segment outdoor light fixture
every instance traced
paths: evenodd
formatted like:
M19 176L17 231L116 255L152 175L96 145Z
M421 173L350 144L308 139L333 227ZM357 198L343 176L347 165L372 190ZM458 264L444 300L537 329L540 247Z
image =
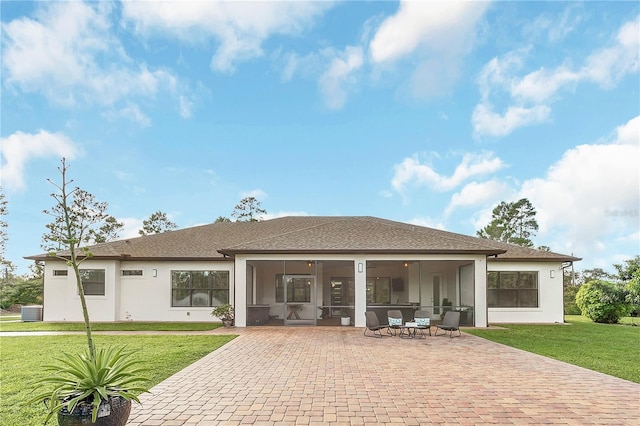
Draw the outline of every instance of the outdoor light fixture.
M361 273L363 272L363 263L358 263L358 272Z
M152 269L152 275L153 277L157 277L157 269Z
M555 276L555 270L550 270L550 278L554 278Z
M403 265L406 269L408 266L408 262L406 261L404 261Z
M312 261L308 261L307 264L308 267L311 268L313 264L313 263Z

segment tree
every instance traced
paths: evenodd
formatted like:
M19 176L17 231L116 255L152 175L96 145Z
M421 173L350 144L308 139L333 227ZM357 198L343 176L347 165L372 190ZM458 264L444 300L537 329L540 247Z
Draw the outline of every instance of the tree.
M246 197L239 202L235 207L234 210L230 215L235 218L237 222L253 222L261 220L262 215L267 214L266 210L261 208L261 203L254 197Z
M91 194L77 187L72 190L68 189L74 180L68 180L67 175L68 167L65 158L61 159L62 166L58 168L61 174L61 184L56 184L48 178L49 182L57 188L58 192L50 194L55 201L54 206L48 210L44 210L44 213L53 217L53 222L45 226L49 232L43 236L43 248L48 251L49 255L63 260L73 269L82 309L89 353L91 359L95 359L95 346L93 341L88 311L79 266L82 262L92 256L87 244L104 227L107 220L110 216L106 213L107 202L97 202Z
M91 238L95 244L99 243L103 243L117 239L120 231L124 228L124 223L118 222L116 218L112 216L108 216L104 221L104 224L99 228L90 230Z
M482 238L505 242L527 247L533 247L533 243L530 239L538 229L538 224L535 218L536 213L535 209L527 198L523 198L516 202L508 203L502 202L492 210L492 221L481 230L477 232L477 236Z
M581 286L576 295L576 303L581 311L582 315L597 323L617 323L620 318L628 314L630 310L630 305L625 299L625 292L617 286L612 283L601 280L595 280L586 283Z
M600 268L594 268L592 269L586 269L581 271L577 273L577 283L582 284L592 281L601 280L608 281L614 277L609 273Z
M215 221L214 223L220 223L231 222L231 219L227 218L229 217L219 216Z
M157 234L172 230L177 228L177 225L171 221L169 219L166 213L159 211L155 211L147 220L143 220L143 228L139 230L139 234L144 236L147 235Z
M625 283L633 279L633 278L640 270L640 255L636 255L634 258L630 259L624 260L623 264L615 264L613 265L617 272L616 278L621 282Z

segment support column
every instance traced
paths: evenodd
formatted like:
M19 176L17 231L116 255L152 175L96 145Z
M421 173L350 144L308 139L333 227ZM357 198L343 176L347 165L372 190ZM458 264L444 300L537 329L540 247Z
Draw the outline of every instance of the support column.
M231 295L230 293L230 303L234 304L235 316L235 327L246 327L247 315L247 285L246 281L247 275L247 269L246 258L237 255L235 259L234 284Z
M475 327L488 327L487 292L487 273L486 258L484 257L477 258L474 262L474 280L475 286L474 290L475 298Z
M355 291L354 323L355 327L366 327L366 322L365 316L366 306L366 258L355 258L354 263Z

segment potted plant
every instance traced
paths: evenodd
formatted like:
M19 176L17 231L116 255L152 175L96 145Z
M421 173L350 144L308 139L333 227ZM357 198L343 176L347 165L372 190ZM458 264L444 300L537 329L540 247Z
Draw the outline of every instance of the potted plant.
M137 360L131 358L131 353L124 348L109 347L96 350L94 359L88 351L82 354L74 354L64 353L58 360L59 364L42 367L52 374L37 381L38 386L52 387L34 396L28 403L44 401L48 411L45 424L56 414L60 425L76 425L89 424L117 426L125 426L131 410L131 399L139 403L138 395L149 390L139 384L147 379L139 374L146 369L136 367Z
M223 304L215 307L211 313L211 315L217 317L221 320L225 327L229 327L233 324L234 318L234 309L232 305L227 303L228 304Z
M107 204L95 201L93 195L76 187L69 191L68 187L72 180L67 180L66 174L68 167L63 157L60 169L62 177L61 185L53 184L60 192L51 195L57 201L53 208L43 212L55 218L52 223L47 225L49 233L45 234L43 247L52 256L61 259L73 270L83 316L87 345L86 352L79 354L64 353L57 359L58 363L44 368L50 375L36 381L39 391L29 402L44 402L49 411L45 423L57 414L59 425L79 425L94 424L104 426L124 426L128 420L132 400L139 402L138 395L149 390L139 384L148 380L140 375L144 369L137 366L138 361L131 357L131 352L123 348L114 347L97 349L92 336L91 326L80 268L80 264L93 256L88 246L95 242L113 218L106 213Z

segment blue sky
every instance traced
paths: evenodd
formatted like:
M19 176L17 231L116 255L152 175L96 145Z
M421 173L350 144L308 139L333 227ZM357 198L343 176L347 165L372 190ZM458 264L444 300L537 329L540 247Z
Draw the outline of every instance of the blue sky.
M1 186L9 208L7 257L25 273L29 264L21 257L41 252L40 243L49 219L41 212L53 205L51 180L59 180L60 157L67 157L74 183L109 204L109 212L127 225L121 238L136 236L143 220L156 210L164 211L181 228L207 223L230 213L241 198L254 195L272 218L287 215L370 215L472 235L489 222L492 208L500 202L528 198L536 209L540 229L533 243L583 258L576 269L610 267L640 253L640 153L640 10L638 2L203 2L2 2Z

